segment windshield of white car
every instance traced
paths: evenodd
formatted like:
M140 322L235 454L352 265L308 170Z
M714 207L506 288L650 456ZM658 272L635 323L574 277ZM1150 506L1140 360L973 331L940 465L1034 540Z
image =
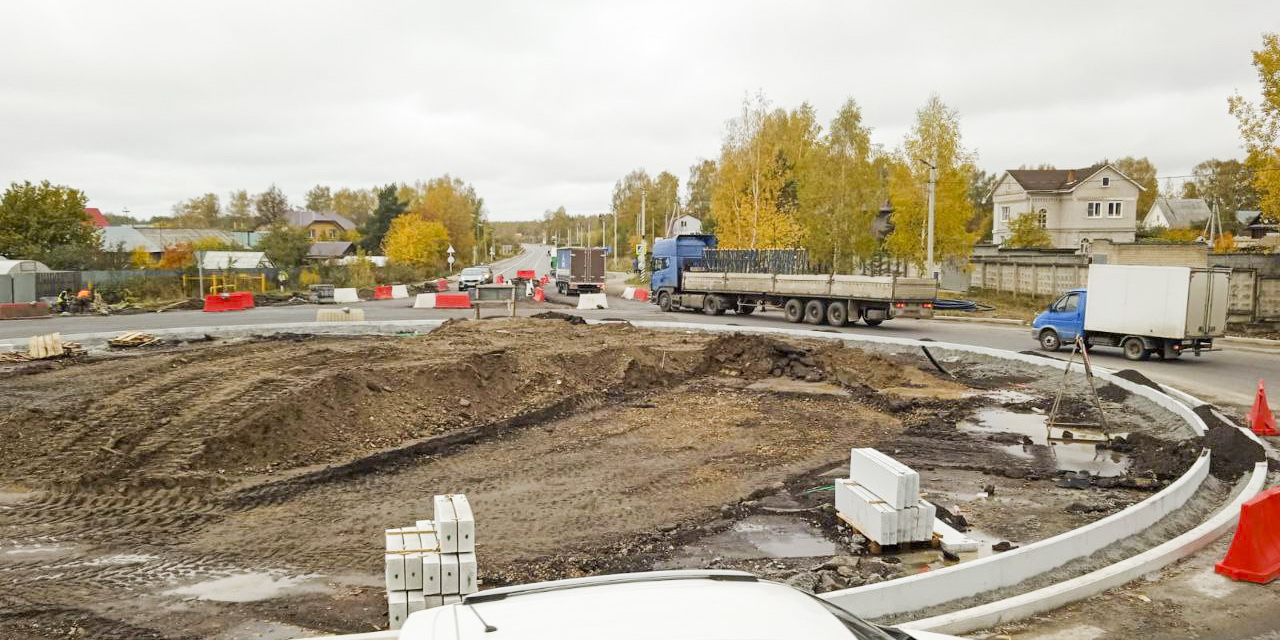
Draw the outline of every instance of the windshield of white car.
M839 620L851 633L853 637L862 640L894 640L894 636L881 627L872 624L862 619L832 603L819 597L805 593L821 604L825 609Z
M481 276L486 275L487 271L486 269L478 268L467 268L462 271L462 275L467 276Z

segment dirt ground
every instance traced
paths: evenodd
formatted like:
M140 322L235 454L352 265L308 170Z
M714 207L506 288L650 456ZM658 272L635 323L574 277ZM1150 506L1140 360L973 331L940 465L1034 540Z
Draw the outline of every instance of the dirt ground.
M287 638L315 631L360 632L386 626L381 563L382 529L429 518L432 494L466 492L477 512L481 582L486 586L667 566L740 567L822 592L954 562L935 550L901 550L870 558L860 536L835 521L830 508L832 478L846 476L850 446L876 446L920 470L925 491L967 518L980 539L1017 546L1079 526L1141 500L1158 486L1056 487L1062 465L1051 446L1021 444L1008 433L967 432L956 428L980 409L1043 414L1052 401L1043 382L988 366L948 365L956 376L942 375L918 354L874 353L829 342L782 341L756 336L645 331L623 324L586 326L552 318L453 321L429 335L348 339L289 336L231 344L197 344L0 369L0 582L0 638ZM1153 417L1118 389L1103 390L1120 429L1136 431ZM770 548L754 531L798 534L797 547ZM1075 400L1066 413L1079 418L1093 409ZM1146 476L1137 455L1126 477Z

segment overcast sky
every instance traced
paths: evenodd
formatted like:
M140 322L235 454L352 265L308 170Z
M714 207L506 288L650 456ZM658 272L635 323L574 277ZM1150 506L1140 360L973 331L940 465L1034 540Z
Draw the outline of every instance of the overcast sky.
M184 1L4 1L0 23L0 182L46 179L85 190L92 206L142 217L167 214L174 203L191 196L279 185L296 205L311 185L362 187L452 174L474 184L495 220L531 219L562 204L572 213L607 212L614 182L633 168L673 171L683 181L695 160L717 156L727 120L738 111L745 93L761 90L779 107L811 102L824 125L847 96L859 101L876 143L895 148L932 91L960 112L964 141L987 171L1048 162L1062 168L1128 155L1148 156L1163 176L1184 175L1201 160L1242 156L1225 100L1235 89L1253 99L1259 88L1250 57L1266 29L1280 29L1277 2L883 2L474 2Z

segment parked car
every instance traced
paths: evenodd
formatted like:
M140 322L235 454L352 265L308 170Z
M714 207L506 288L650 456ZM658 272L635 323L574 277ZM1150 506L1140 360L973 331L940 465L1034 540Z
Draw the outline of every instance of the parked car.
M491 282L493 278L490 268L486 265L479 265L472 267L464 268L459 277L459 288L463 290Z
M639 640L787 639L826 640L942 640L953 636L879 626L863 620L818 597L738 571L691 570L633 573L554 581L494 589L465 596L462 602L411 613L400 632L399 640L451 640L529 638Z

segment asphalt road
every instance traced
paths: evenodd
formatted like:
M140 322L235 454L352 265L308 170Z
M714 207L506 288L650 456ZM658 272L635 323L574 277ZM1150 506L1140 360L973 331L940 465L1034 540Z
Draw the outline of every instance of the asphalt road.
M1177 387L1213 403L1240 410L1252 403L1258 379L1265 379L1268 387L1280 395L1280 349L1222 342L1220 350L1198 357L1187 355L1176 361L1129 362L1116 349L1100 348L1093 353L1097 365L1115 369L1133 368L1154 380ZM28 337L35 334L55 332L66 334L185 327L285 323L314 321L317 305L262 307L242 312L208 313L197 311L174 311L131 315L60 317L0 322L0 339ZM819 327L827 331L955 342L1016 351L1037 349L1026 327L951 320L924 320L896 319L875 328L859 325L838 329ZM610 318L751 326L791 326L804 329L809 325L788 325L776 309L747 316L709 316L691 312L663 313L650 303L624 300L616 295L621 286L615 276L610 293L610 309L573 311L588 318ZM412 310L412 300L367 301L355 305L365 310L366 320L397 320L472 316L471 310ZM521 255L492 263L493 272L510 279L517 270L532 269L540 276L550 271L549 246L529 244ZM577 298L550 295L551 306L573 305ZM517 310L523 316L543 311L545 307L532 302Z

